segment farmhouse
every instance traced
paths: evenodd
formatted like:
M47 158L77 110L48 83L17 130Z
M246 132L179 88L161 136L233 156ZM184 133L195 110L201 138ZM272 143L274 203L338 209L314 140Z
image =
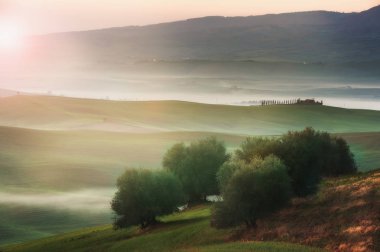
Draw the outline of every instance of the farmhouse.
M297 100L296 104L305 105L323 105L323 101L322 100L319 102L314 99L304 99L306 100L297 99Z

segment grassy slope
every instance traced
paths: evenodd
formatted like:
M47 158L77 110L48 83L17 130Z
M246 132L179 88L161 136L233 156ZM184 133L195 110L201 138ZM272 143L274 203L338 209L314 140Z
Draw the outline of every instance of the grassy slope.
M113 194L100 201L104 201L106 209L98 213L87 213L82 210L57 209L44 205L32 206L27 201L23 204L17 204L1 203L2 192L8 192L16 195L43 194L60 196L61 192L94 189L113 188L117 177L130 165L150 167L154 168L159 167L163 153L173 144L180 141L186 142L212 135L216 135L220 139L224 140L230 149L234 148L242 141L244 137L220 134L180 132L153 133L143 134L103 132L95 131L43 131L24 129L0 127L0 244L24 241L48 236L83 227L109 223L111 219L107 204ZM98 191L91 191L92 195L97 197Z
M49 190L53 189L58 190L74 190L79 188L113 186L116 178L120 175L127 166L142 166L155 168L159 167L163 155L170 146L178 142L187 142L213 135L224 141L231 153L247 136L232 135L201 132L175 132L139 134L92 131L45 131L0 127L0 168L0 182L2 190L19 187ZM355 134L351 133L341 135L351 144L361 170L365 171L380 168L380 133L369 133Z
M373 133L365 133L345 134L341 134L342 137L345 138L350 145L352 151L355 155L355 158L358 164L361 171L367 171L376 169L380 168L380 132Z
M332 251L365 251L367 252L380 250L380 242L379 238L380 232L380 170L369 173L327 180L322 183L320 192L315 196L305 199L295 199L291 206L270 217L262 219L258 224L260 228L254 231L242 233L238 239L271 240L277 240L291 242L298 242L304 244L320 247L324 247Z
M287 208L269 217L259 221L257 230L245 230L244 228L221 230L212 229L209 224L210 207L204 206L162 218L163 223L158 226L144 232L140 231L135 227L124 230L115 231L109 226L104 226L86 229L75 232L34 241L4 248L4 252L42 251L183 251L319 251L315 249L282 243L266 242L251 242L255 240L293 242L326 248L333 251L378 251L380 245L377 238L380 233L380 218L378 210L380 206L380 171L367 174L328 180L323 183L320 191L316 196L301 200L297 199Z
M154 168L160 167L162 156L169 147L178 142L187 142L213 135L224 141L230 152L246 137L242 136L202 132L175 132L139 134L91 131L45 131L0 127L0 168L0 180L2 187L26 187L47 189L52 188L63 190L68 189L72 190L85 187L113 186L116 178L127 166L148 167Z
M15 205L9 204L0 204L0 244L8 244L22 242L63 233L78 229L85 227L97 226L103 224L108 224L111 220L111 213L91 213L83 211L68 211L64 209L56 209L45 207Z
M320 251L317 249L307 248L302 246L280 243L267 242L253 243L234 243L224 244L225 240L231 235L232 230L217 230L210 227L209 222L209 218L210 212L209 207L199 207L192 210L162 218L165 223L152 229L143 232L134 227L126 230L115 231L109 226L104 226L86 229L71 233L9 247L4 249L5 252L28 251L28 252L39 251L47 252L52 251L56 252L63 251L116 251L221 251L231 249L235 251L245 251L249 248L255 251Z
M322 106L291 106L283 105L259 107L252 107L202 104L186 102L170 101L138 102L125 102L40 96L16 96L0 99L0 125L41 129L94 129L112 131L138 132L177 131L193 131L222 132L231 134L269 135L280 134L290 130L298 130L308 126L312 126L317 129L333 132L361 132L378 131L380 123L380 111L352 110Z

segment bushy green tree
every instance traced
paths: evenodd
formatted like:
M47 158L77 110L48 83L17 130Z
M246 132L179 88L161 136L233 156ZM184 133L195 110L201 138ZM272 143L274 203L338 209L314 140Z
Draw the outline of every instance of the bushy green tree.
M249 167L249 163L239 159L231 159L223 164L220 168L217 173L217 181L219 186L219 190L221 194L223 194L227 187L229 181L233 174L238 170L243 168L244 167Z
M190 203L205 200L207 195L218 194L218 187L216 179L216 174L222 164L228 159L228 155L226 153L226 149L223 143L212 137L194 142L187 146L183 144L177 144L167 151L163 160L163 165L165 169L174 173L180 180L183 186L184 191L187 195Z
M339 137L332 137L331 140L331 144L328 149L328 162L326 166L324 166L322 172L323 176L336 176L357 173L357 166L353 154L350 150L349 146L343 138Z
M235 166L231 166L235 170L225 186L222 196L223 201L215 204L212 214L212 225L219 228L229 227L245 223L248 227L256 226L257 219L264 217L285 206L291 198L292 192L291 182L285 166L280 159L272 155L264 159L258 158L254 158L248 165L240 162L236 163Z
M251 137L250 137L241 143L240 148L235 151L235 156L239 159L244 161L248 163L250 163L253 158L258 156L263 157L264 157L268 156L277 152L280 143L279 138Z
M115 195L111 203L111 207L116 214L114 225L117 228L127 227L133 225L140 225L141 228L145 228L150 225L155 224L157 216L169 214L176 210L184 201L184 196L181 185L177 177L170 173L165 171L154 171L143 169L128 169L117 181L117 186L118 190Z
M322 176L335 176L352 173L356 172L357 168L352 154L345 140L341 138L333 137L328 133L316 131L311 128L306 128L305 130L289 132L277 138L248 138L236 152L235 157L249 163L255 156L265 157L272 154L278 156L288 168L288 173L292 180L292 185L297 196L304 196L314 193L317 189Z
M304 196L315 192L322 176L337 176L356 172L357 168L352 154L345 140L337 137L332 137L329 133L316 131L311 128L306 128L305 130L297 132L289 132L281 137L281 144L276 153L284 162L287 165L289 174L293 181L293 186L296 193L300 196Z
M280 147L275 154L276 155L281 158L288 168L288 173L292 180L293 189L298 196L305 196L316 192L322 175L322 167L324 162L326 162L323 152L322 145L324 136L321 136L311 128L307 128L302 131L289 132L281 137L281 143Z

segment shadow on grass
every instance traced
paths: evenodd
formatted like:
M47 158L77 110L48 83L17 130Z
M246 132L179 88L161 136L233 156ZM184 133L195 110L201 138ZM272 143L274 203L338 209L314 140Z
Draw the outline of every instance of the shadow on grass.
M162 225L168 227L180 225L184 225L191 224L205 220L210 218L207 216L198 216L200 217L196 217L187 219L174 220L161 222Z
M165 231L185 226L194 224L208 219L210 217L204 216L199 216L201 217L197 217L186 219L173 220L165 221L159 221L154 225L148 227L144 229L142 229L138 227L133 227L133 230L128 231L124 230L114 230L114 232L121 232L118 234L115 233L115 236L110 237L106 240L111 241L117 241L126 240L153 233Z

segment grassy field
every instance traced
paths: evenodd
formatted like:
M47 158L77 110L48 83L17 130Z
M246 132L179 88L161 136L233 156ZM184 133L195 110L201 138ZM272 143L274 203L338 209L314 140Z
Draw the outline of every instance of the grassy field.
M320 192L315 196L305 199L295 199L289 207L259 221L257 229L248 230L243 227L231 229L218 230L211 227L209 222L210 206L200 206L178 213L161 218L161 223L149 229L142 231L135 226L124 230L114 230L109 225L90 228L48 238L2 248L3 252L64 251L322 251L322 249L312 248L314 246L327 249L331 251L378 251L380 244L377 238L380 231L379 214L378 210L379 204L378 198L380 193L380 171L370 173L327 180L322 184ZM294 243L304 244L311 247L301 246Z
M116 179L126 168L130 166L156 168L161 166L162 157L168 148L178 142L189 142L209 136L215 136L226 143L228 151L232 152L248 136L238 135L233 135L205 132L176 132L154 133L131 133L88 131L46 131L0 127L0 168L0 190L10 190L20 188L25 188L37 190L75 190L92 187L113 187ZM364 133L356 134L352 133L342 135L349 143L354 152L361 171L366 171L379 168L380 164L380 133Z
M26 251L30 252L37 251L51 252L68 251L131 251L228 251L232 249L235 251L246 251L250 249L254 251L320 251L322 250L302 246L283 243L265 242L233 242L225 244L226 239L232 234L233 230L217 230L210 227L209 220L210 211L209 207L203 206L192 210L162 218L163 224L150 230L142 231L135 227L124 230L115 231L109 226L105 226L90 228L75 232L5 248L1 251L7 252Z
M323 106L316 106L298 105L294 106L283 105L256 107L201 104L197 103L173 101L129 102L82 99L42 96L15 96L0 99L0 125L14 127L55 130L76 130L87 129L107 131L118 131L136 133L171 131L214 132L233 134L262 135L272 135L281 134L289 130L298 130L311 126L317 129L336 133L359 132L374 132L379 131L380 119L380 111L374 111L345 109Z
M380 131L375 133L367 133L345 134L341 134L342 137L345 138L350 145L352 151L355 155L355 158L359 166L359 171L368 171L380 168Z
M163 154L174 144L180 142L188 142L214 135L220 140L224 141L229 151L233 151L245 138L245 136L232 135L202 132L179 132L147 133L143 134L89 131L46 131L0 127L0 168L0 188L25 187L48 190L54 189L59 190L75 190L80 188L113 186L117 177L129 166L156 168L160 167Z

